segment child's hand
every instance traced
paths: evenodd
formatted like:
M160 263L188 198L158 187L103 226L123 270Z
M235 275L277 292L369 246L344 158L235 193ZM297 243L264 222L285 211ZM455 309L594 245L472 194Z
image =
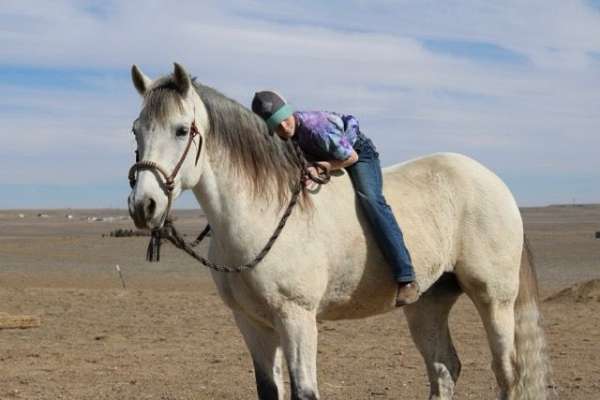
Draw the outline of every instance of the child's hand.
M311 179L308 175L315 177L318 177L318 172L316 168L312 166L308 166L306 170L307 174L303 178L303 186L309 190L313 190L317 188L317 183Z
M315 164L318 164L321 168L321 169L328 173L331 171L332 167L331 163L328 161L320 161Z

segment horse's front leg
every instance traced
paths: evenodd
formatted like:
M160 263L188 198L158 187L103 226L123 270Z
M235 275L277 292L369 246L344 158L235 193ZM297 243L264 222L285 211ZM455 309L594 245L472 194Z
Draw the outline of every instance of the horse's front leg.
M282 354L279 336L277 332L271 328L263 325L247 317L244 313L234 311L234 317L237 325L251 354L253 360L258 398L260 400L282 400L284 397L284 389L282 375Z
M319 399L317 380L317 367L316 363L317 353L317 335L316 312L307 310L301 307L293 305L287 308L279 315L276 326L280 336L283 349L287 362L290 377L292 396L292 400L315 400Z

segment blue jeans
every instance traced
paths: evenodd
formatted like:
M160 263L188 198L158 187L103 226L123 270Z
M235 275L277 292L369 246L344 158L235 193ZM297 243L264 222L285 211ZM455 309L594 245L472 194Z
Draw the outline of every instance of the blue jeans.
M415 278L411 257L406 247L401 230L390 207L383 196L383 186L382 175L378 152L370 139L360 133L353 147L359 156L357 163L346 168L353 183L361 207L368 221L377 243L387 262L391 265L396 282L412 282Z

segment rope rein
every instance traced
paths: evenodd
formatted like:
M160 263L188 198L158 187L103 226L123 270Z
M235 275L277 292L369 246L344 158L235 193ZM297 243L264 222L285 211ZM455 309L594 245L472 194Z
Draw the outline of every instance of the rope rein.
M144 169L154 170L165 178L165 189L168 199L167 207L158 228L152 230L146 254L146 259L151 262L160 262L160 250L162 239L166 239L176 247L182 250L208 268L220 272L240 272L251 269L261 262L268 253L281 233L294 207L298 202L299 197L303 190L304 182L311 180L320 185L328 183L331 177L328 169L318 163L307 161L302 150L297 142L292 140L293 147L298 158L300 172L298 181L293 189L291 198L277 226L265 245L253 260L242 265L232 266L217 264L198 254L194 248L207 236L211 229L209 223L193 242L188 243L176 229L172 221L169 217L172 203L172 193L175 187L175 178L186 158L194 138L199 136L199 143L195 162L197 166L202 143L202 137L196 126L195 121L193 121L190 128L189 139L185 149L171 174L168 173L154 161L138 161L130 168L129 175L130 186L134 188L136 181L136 171ZM317 171L317 177L309 172L309 167L314 167Z

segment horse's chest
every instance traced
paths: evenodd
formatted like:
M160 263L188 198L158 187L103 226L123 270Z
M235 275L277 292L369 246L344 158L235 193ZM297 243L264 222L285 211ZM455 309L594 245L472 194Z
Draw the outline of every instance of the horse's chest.
M272 307L269 305L264 293L251 285L238 274L233 274L213 273L213 278L221 298L227 307L228 307L234 312L241 312L253 319L268 325L272 325Z

